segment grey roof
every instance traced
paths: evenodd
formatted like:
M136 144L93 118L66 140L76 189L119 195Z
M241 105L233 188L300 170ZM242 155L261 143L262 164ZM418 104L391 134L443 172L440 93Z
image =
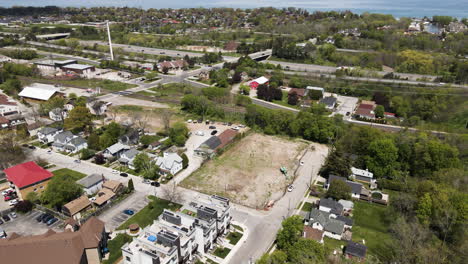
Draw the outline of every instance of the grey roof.
M135 130L132 131L127 133L119 138L119 142L120 142L123 144L137 144L139 139L139 132Z
M322 206L333 209L335 209L336 212L340 212L337 214L341 214L341 213L343 210L343 205L342 205L333 199L331 198L321 198L320 201L319 205Z
M344 228L344 222L336 219L330 218L330 213L324 212L319 210L315 208L313 208L310 214L310 219L309 217L311 224L312 224L316 222L323 226L324 230L330 232L337 234L341 234L343 232Z
M170 171L174 166L175 163L182 163L182 158L176 153L164 153L164 156L162 157L158 157L156 160L156 165L160 167L162 170L166 170Z
M364 245L351 241L349 241L345 249L345 254L348 254L356 257L363 258L366 256L367 247Z
M325 97L320 100L320 103L322 103L330 107L334 106L335 103L336 105L337 98L330 96L326 97Z
M52 146L57 147L62 147L65 145L60 143L54 142L53 144L52 142Z
M119 142L111 146L106 149L108 151L113 155L124 149L129 149L130 147Z
M74 138L68 143L71 145L75 146L75 147L83 144L87 142L85 139L79 136L78 136Z
M38 132L42 134L46 135L54 133L58 131L58 129L50 127L44 127L42 128L38 131Z
M341 177L334 175L330 175L328 179L328 183L331 184L331 182L335 180L339 180L344 182L348 184L347 185L351 187L351 192L359 195L361 194L362 184L350 181L343 177Z
M203 143L202 143L200 147L208 148L213 150L217 148L221 143L220 139L216 136L213 136L211 137Z
M77 181L77 183L81 185L86 188L88 188L97 184L102 181L103 181L103 176L98 174L91 174Z
M139 154L139 151L135 149L130 149L126 151L121 155L125 155L127 157L125 158L132 159L138 154Z
M74 135L69 131L64 131L60 133L55 136L54 139L56 141L67 142L65 141L72 139Z
M336 217L336 219L345 223L346 225L351 226L353 225L353 219L351 219L351 218L340 215Z

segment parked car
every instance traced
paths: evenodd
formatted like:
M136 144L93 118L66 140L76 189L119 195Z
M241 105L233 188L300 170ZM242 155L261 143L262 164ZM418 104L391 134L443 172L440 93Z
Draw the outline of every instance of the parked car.
M120 173L120 176L124 177L128 177L128 174L126 173Z
M27 148L34 150L37 148L34 146L30 146Z
M198 136L204 136L205 135L203 131L197 131L195 134Z
M211 135L213 135L217 134L217 130L213 130L211 133Z
M49 226L58 221L58 219L54 217L53 218L47 221L47 225Z
M17 216L16 212L11 212L10 215L12 218L17 218Z
M214 126L209 126L209 129L216 129L216 127Z
M160 183L156 181L151 182L151 185L157 187L161 186L160 185Z
M144 179L143 182L143 183L147 184L151 184L152 182L152 181L148 179Z
M193 121L194 120L191 119L187 120L187 123L192 123Z
M50 215L51 214L45 213L42 214L36 218L37 223L38 222L42 222L44 218Z
M130 216L134 214L134 211L129 209L126 209L122 212L125 214Z
M4 199L4 201L10 201L14 199L16 199L12 196L5 196Z
M4 215L3 217L2 215L2 219L6 222L10 221L11 220L9 216L8 215Z
M304 165L304 161L300 161L300 165L303 166Z
M288 192L292 192L294 188L294 186L293 185L289 185L287 189Z
M16 199L9 201L9 205L12 206L16 205L18 202L18 200Z
M230 128L237 131L240 129L237 125L236 127Z
M115 174L119 174L119 171L115 170L112 170L112 173Z
M74 162L76 163L80 163L82 162L78 159L75 159Z
M52 153L52 150L48 150L47 153L50 154Z
M2 195L5 196L9 195L11 192L14 192L14 189L10 188L7 189L3 191L2 190Z
M53 216L49 214L42 219L42 223L46 223L51 219L55 217Z
M21 144L23 145L21 146L26 148L30 146L27 144Z

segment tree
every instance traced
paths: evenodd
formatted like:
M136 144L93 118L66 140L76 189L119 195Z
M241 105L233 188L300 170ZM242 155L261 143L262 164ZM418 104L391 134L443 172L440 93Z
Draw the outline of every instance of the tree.
M375 113L375 117L379 118L383 118L384 116L385 109L384 108L382 105L377 105L374 111Z
M172 112L170 110L166 109L162 109L161 112L161 120L164 126L164 129L165 133L168 133L170 128L170 122L172 114Z
M347 200L351 199L351 188L345 181L339 180L333 180L330 184L329 188L326 194L326 197L330 197L335 199L338 200L342 199Z
M19 201L14 207L16 211L24 213L26 213L32 210L33 207L33 203L31 201L27 200L22 200L24 201Z
M29 202L35 203L39 202L40 197L39 196L37 192L29 192L26 196L26 200L31 201Z
M70 130L74 133L80 132L84 130L85 128L91 124L92 116L88 108L82 106L78 106L71 110L67 118L65 119L64 126L65 129Z
M98 136L96 132L95 134L94 132L90 134L87 140L88 148L91 149L95 150L99 150L101 149L100 145L100 141L99 134Z
M78 184L75 181L71 176L67 175L55 175L49 182L45 191L41 196L42 202L47 203L52 207L58 209L56 210L61 210L62 206L67 203L79 197L83 192L82 187Z
M163 190L163 196L164 196L166 200L170 201L172 203L179 203L181 200L182 196L180 192L177 188L177 186L175 182L172 182L172 184L168 184L166 187L166 188L161 189Z
M97 155L96 153L94 160L95 158L95 163L100 165L105 163L105 158L103 154L102 153L98 153Z
M186 125L185 123L179 122L177 123L176 123L170 128L169 133L169 137L172 142L178 146L184 146L188 138L188 134L189 130Z
M288 94L288 104L293 105L297 105L299 98L296 91L292 91L294 92Z
M168 74L169 70L170 69L166 66L163 66L162 70L163 74Z
M144 171L144 170L149 168L151 163L151 160L147 154L143 152L141 152L135 156L133 163L136 172Z
M384 177L388 177L392 178L395 174L395 172L399 167L399 163L397 162L398 156L398 150L394 143L392 139L385 138L387 139L380 139L372 141L369 145L368 150L368 154L365 158L367 168L375 174L375 176L379 178Z
M321 168L320 173L321 176L327 178L331 175L335 175L348 178L347 177L352 174L351 173L350 166L351 161L346 157L345 156L341 150L342 149L335 148L337 149L333 149L326 159L324 166Z
M295 243L291 247L288 251L288 258L291 263L325 263L325 254L323 245L318 242L314 241L315 240L301 238Z
M134 190L134 186L133 179L130 179L128 182L128 188L129 192L132 192Z
M303 228L303 224L301 216L295 215L285 219L282 223L282 227L277 236L277 243L278 249L285 250L289 250L292 245L297 242L301 235Z
M266 253L258 260L257 260L256 264L282 264L287 263L287 259L288 257L286 253L284 251L280 250L276 250L271 254Z
M182 159L183 169L186 169L188 167L189 161L189 160L186 154L184 153L181 155Z
M26 156L22 148L15 139L15 135L13 131L4 130L0 132L0 169L4 169L16 164L20 163L25 160Z

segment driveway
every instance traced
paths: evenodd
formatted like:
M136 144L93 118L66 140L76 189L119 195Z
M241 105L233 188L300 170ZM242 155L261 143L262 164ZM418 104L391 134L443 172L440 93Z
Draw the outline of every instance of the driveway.
M138 212L147 205L149 201L146 197L146 194L141 192L135 192L118 204L107 209L106 211L97 217L104 222L106 226L106 230L113 231L128 219L131 217L123 213L123 210L127 209L131 209L136 213Z
M345 96L333 94L337 97L337 100L339 104L337 108L333 113L332 115L339 114L343 115L344 118L348 118L346 114L349 112L349 117L353 113L356 106L358 102L358 98L356 97Z

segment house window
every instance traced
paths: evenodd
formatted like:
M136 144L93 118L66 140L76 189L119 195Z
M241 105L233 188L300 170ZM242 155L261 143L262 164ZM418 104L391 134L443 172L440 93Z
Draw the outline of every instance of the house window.
M40 189L44 189L44 186L40 186Z
M131 258L128 256L126 256L126 261L131 261Z
M37 190L37 188L34 188L33 191L36 192Z

